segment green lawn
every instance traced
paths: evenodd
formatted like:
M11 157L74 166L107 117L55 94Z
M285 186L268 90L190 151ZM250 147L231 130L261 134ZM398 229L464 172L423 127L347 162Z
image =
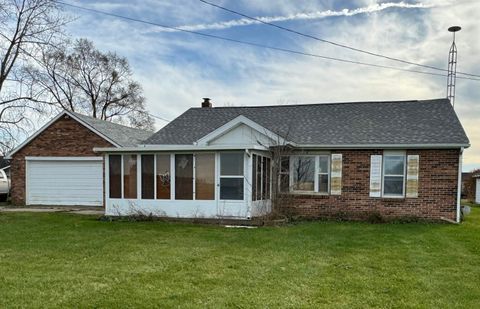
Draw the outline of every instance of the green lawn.
M201 307L338 307L342 308L393 307L478 308L480 301L480 208L473 208L472 213L462 225L434 224L381 224L321 222L304 223L290 226L253 229L227 229L222 227L158 222L100 222L93 217L59 213L55 214L0 213L0 308L23 307Z

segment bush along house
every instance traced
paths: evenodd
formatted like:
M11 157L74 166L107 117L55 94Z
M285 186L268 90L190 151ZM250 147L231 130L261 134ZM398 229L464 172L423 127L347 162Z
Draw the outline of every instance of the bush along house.
M448 99L404 101L333 103L317 104L243 107L213 107L209 99L205 99L200 108L191 108L157 132L135 145L115 142L111 126L106 133L102 126L98 135L111 138L97 141L93 139L87 156L101 157L104 167L104 204L106 214L112 216L142 214L168 217L249 219L275 213L304 218L341 218L359 220L375 215L388 219L403 218L460 221L461 166L463 149L469 146L469 141ZM29 183L28 172L16 176L14 167L12 177L25 177L23 183ZM126 131L119 136L133 134L138 137L140 132ZM15 166L16 154L23 152L16 149L11 156ZM29 160L42 160L42 153ZM68 154L61 163L69 165ZM26 157L19 157L18 162L24 162ZM23 195L28 189L18 189ZM15 180L21 188L22 180Z

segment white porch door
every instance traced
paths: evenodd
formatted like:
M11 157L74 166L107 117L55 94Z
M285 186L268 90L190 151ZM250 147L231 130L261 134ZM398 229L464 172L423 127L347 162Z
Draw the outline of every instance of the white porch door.
M62 157L36 157L34 158L27 158L26 175L26 205L33 205L92 206L103 206L103 162L101 157L74 157L70 158Z
M248 214L248 209L246 201L246 192L247 182L245 178L247 157L244 152L228 152L223 153L217 153L217 188L217 217L224 218L247 218Z
M476 181L476 203L479 204L480 204L480 178L477 178Z

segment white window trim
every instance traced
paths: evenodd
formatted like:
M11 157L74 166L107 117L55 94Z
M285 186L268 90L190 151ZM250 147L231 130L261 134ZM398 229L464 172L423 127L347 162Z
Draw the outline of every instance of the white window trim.
M386 151L383 153L382 164L382 197L387 198L396 198L401 199L405 198L406 173L406 152L404 151ZM387 156L402 156L403 158L403 175L397 174L399 175L388 174L390 175L385 175L385 161L386 163L385 157L389 157ZM385 176L401 177L402 175L403 179L402 189L402 193L401 195L389 194L385 194Z

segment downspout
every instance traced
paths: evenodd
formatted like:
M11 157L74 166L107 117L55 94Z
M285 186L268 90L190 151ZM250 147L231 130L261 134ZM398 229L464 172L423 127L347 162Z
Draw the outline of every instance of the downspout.
M456 222L459 223L460 223L461 215L461 197L462 177L462 167L463 153L464 147L461 147L460 150L459 158L458 177L457 196L457 207Z

